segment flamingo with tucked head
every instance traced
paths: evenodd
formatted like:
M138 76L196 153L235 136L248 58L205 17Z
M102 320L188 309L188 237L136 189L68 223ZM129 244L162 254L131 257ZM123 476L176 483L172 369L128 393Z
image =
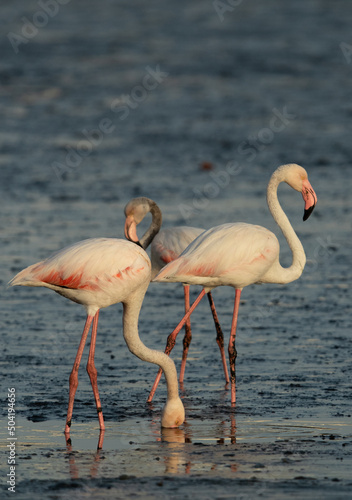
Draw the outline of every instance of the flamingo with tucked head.
M162 216L161 211L157 204L151 199L144 197L139 197L129 201L125 208L125 235L127 239L136 243L145 249L151 244L152 279L168 263L176 259L187 247L194 239L204 232L204 229L194 227L182 226L173 227L160 230L162 222ZM224 347L224 338L215 307L211 292L209 291L207 295L214 321L217 334L216 341L219 346L225 378L227 385L229 382L229 378ZM188 318L185 323L185 335L183 341L183 352L179 380L181 384L184 379L185 368L188 352L192 337L190 319ZM152 216L152 220L151 224L143 236L139 239L137 235L137 226L149 212ZM190 296L189 285L184 284L185 314L189 310L190 304ZM165 350L165 354L169 354L176 343L171 338L171 343L168 343ZM159 369L158 377L159 381L162 373Z
M228 349L229 355L231 382L231 400L233 407L236 401L235 364L236 355L235 340L240 299L243 288L253 283L271 283L286 284L298 279L302 274L306 261L304 249L281 206L277 196L277 190L280 183L285 182L295 190L302 193L305 204L304 220L308 219L316 204L317 197L310 183L305 169L295 164L281 165L272 175L267 187L267 201L270 212L283 233L292 252L293 258L292 264L287 268L282 267L279 260L280 248L278 239L273 233L264 227L243 223L229 223L214 227L204 232L193 241L178 258L164 267L153 280L159 282L179 282L190 285L201 285L203 289L187 313L171 335L174 339L185 322L205 294L217 286L230 286L235 288L235 301ZM150 397L155 393L156 385L154 384Z
M46 287L71 300L84 306L88 314L69 381L69 399L65 430L65 434L69 435L73 410L74 399L78 384L78 370L88 334L92 323L92 333L87 368L94 394L101 432L105 428L97 381L97 371L95 367L94 360L98 321L100 309L122 301L123 307L123 335L129 350L140 359L159 365L164 372L167 384L167 399L162 415L161 423L163 427L176 427L184 422L184 408L179 396L178 389L177 374L174 362L164 353L147 348L139 338L138 327L138 319L143 300L150 281L151 273L151 262L145 251L133 243L121 239L107 238L99 238L80 241L53 254L45 260L30 266L20 272L10 281L10 285L32 286Z

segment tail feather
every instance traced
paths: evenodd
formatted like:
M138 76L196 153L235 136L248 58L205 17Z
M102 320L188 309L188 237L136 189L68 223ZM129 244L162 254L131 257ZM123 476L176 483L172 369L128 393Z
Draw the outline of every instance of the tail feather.
M168 281L175 275L178 270L179 272L179 263L180 259L175 260L177 261L173 261L168 264L160 270L158 274L153 278L153 281L161 282L164 281Z
M21 271L13 278L9 281L8 286L39 286L43 283L37 279L35 271L43 262L39 262L28 267Z

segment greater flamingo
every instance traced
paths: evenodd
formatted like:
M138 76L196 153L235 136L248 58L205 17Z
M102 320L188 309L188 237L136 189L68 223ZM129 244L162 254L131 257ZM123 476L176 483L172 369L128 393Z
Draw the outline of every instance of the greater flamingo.
M236 396L235 373L235 362L236 356L235 339L241 292L244 287L256 283L272 283L285 284L298 279L302 274L306 261L305 253L302 245L278 201L277 190L280 183L285 182L294 189L302 193L305 204L304 221L310 216L317 202L317 197L310 183L305 169L295 164L281 165L272 175L267 187L267 201L270 212L283 233L292 252L293 260L290 267L284 269L279 262L280 247L277 237L270 231L260 226L242 223L228 223L209 229L196 238L178 258L164 267L153 280L159 282L180 282L192 285L202 285L203 289L187 313L171 335L175 337L188 317L193 311L204 295L215 287L224 285L235 288L235 298L233 316L228 349L229 355L231 382L231 405L235 406ZM156 388L154 383L151 396L152 398Z
M194 227L180 226L160 230L162 221L162 216L161 211L157 204L151 199L144 197L139 197L129 201L125 208L125 235L127 239L139 244L142 248L146 249L151 242L151 259L152 269L151 280L168 263L176 259L187 247L194 239L204 232L204 229ZM216 341L219 347L221 356L226 383L229 384L229 379L224 348L224 338L215 307L211 292L209 291L207 295L214 321L217 334ZM183 341L183 352L179 380L181 384L184 379L185 368L188 352L192 337L190 319L189 317L185 323L185 335ZM143 236L139 239L137 235L137 226L150 211L152 216L152 220L151 224ZM185 314L190 306L190 298L189 285L184 284ZM165 353L168 354L172 350L175 344L175 340L169 337L172 343L166 346ZM158 377L160 381L162 371L159 370Z
M129 350L140 359L159 365L164 372L167 384L167 400L162 413L161 423L163 427L176 427L184 422L184 408L179 396L178 389L177 374L174 362L164 353L147 348L139 338L138 327L138 319L143 300L150 281L151 271L151 262L145 251L135 244L121 239L107 238L82 240L55 253L45 260L30 266L20 272L10 281L9 285L36 286L47 287L65 297L84 306L87 313L87 318L69 381L69 399L65 431L69 436L75 394L78 386L78 371L82 355L91 324L93 322L91 340L87 368L94 394L101 432L105 428L97 382L97 371L94 364L94 359L99 310L116 303L123 302L123 335Z

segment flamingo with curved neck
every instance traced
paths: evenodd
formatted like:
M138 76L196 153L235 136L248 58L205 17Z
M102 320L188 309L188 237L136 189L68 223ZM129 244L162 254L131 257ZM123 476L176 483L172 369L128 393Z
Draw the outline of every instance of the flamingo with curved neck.
M145 197L139 197L129 201L125 208L125 235L127 239L136 243L145 249L151 244L152 280L165 265L178 257L194 239L204 232L204 229L185 226L180 226L168 228L160 230L162 222L162 214L160 209L154 201ZM209 291L207 295L213 317L216 330L216 341L219 347L225 378L226 384L229 384L229 378L224 347L224 336L219 321L211 292ZM185 335L183 341L183 351L179 380L181 384L184 379L185 369L188 352L192 337L190 319L185 321ZM142 237L138 240L137 231L137 226L150 211L152 218L152 222ZM189 285L184 284L184 292L185 312L186 314L190 306L190 296ZM171 335L165 349L165 353L169 355L175 344ZM162 372L159 369L158 378L159 382ZM152 401L149 396L148 401Z
M151 262L145 251L133 243L121 239L107 238L98 238L81 241L53 254L45 260L30 266L20 272L10 281L9 285L40 286L48 288L69 299L84 306L87 313L87 318L69 381L69 399L65 430L65 434L69 437L75 395L78 385L78 370L89 331L92 323L92 334L87 367L95 399L99 422L100 430L104 431L105 427L97 382L97 373L94 360L98 321L100 309L116 303L123 302L123 335L129 349L134 355L145 361L159 365L164 372L167 384L167 400L162 414L161 423L163 427L175 427L182 424L185 416L183 405L179 397L178 390L177 374L174 362L163 353L146 347L139 338L138 329L138 320L143 300L150 282L151 272Z
M159 282L180 282L192 285L200 285L204 288L172 334L176 336L183 324L198 304L205 293L218 286L230 286L235 288L235 300L231 330L228 349L231 375L231 403L235 406L236 397L235 374L235 363L236 355L235 340L241 292L244 287L256 283L289 283L299 278L303 271L306 259L303 247L301 243L279 203L277 195L277 190L280 183L285 182L291 187L302 194L305 204L304 221L312 213L317 201L317 197L309 181L306 170L300 166L295 164L281 165L272 175L267 188L267 201L270 212L283 233L292 252L293 259L290 267L284 269L279 262L280 246L277 237L270 231L264 227L242 223L228 223L209 229L196 238L178 258L163 268L153 280Z

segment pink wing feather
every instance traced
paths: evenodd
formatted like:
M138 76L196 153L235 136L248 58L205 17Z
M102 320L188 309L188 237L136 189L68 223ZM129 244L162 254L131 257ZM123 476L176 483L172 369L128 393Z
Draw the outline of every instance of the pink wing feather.
M137 273L150 265L140 248L133 243L127 241L107 238L98 238L85 240L74 244L55 253L45 260L30 266L19 273L11 280L10 285L36 286L54 286L72 289L80 289L95 290L101 287L103 279L108 282L115 278L122 279L132 274Z
M163 268L156 277L154 281L180 281L190 284L199 284L210 287L222 285L229 285L241 288L260 279L276 260L279 253L279 244L275 235L263 227L240 223L234 224L230 223L216 227L204 232L189 245L179 258Z

